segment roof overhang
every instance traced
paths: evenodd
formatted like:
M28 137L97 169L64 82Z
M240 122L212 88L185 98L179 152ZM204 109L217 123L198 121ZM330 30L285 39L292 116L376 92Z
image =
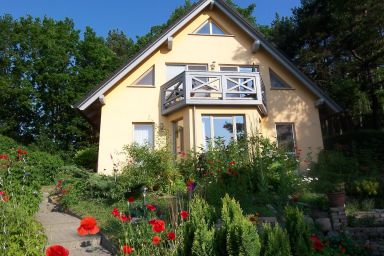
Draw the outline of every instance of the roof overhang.
M164 44L169 44L169 39L183 27L187 24L195 17L206 8L210 8L216 7L224 13L254 40L260 40L260 46L272 56L290 72L314 94L320 99L324 99L324 103L334 112L338 112L343 111L341 107L320 88L305 75L286 57L270 43L265 38L260 32L239 14L236 10L223 0L202 0L196 4L187 14L167 30L156 40L146 47L108 78L84 97L81 101L80 101L74 106L86 115L85 110L98 101L99 97L103 95L156 50Z

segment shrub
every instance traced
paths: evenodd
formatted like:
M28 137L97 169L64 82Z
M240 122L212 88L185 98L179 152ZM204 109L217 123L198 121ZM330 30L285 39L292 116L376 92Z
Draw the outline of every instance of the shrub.
M214 255L214 221L214 210L202 199L196 196L190 203L190 221L185 223L184 234L184 246L183 255Z
M133 189L145 186L152 190L160 190L166 192L171 192L177 180L182 177L178 173L175 167L174 158L173 154L167 148L153 149L148 146L140 146L133 144L125 148L127 155L128 164L123 169L122 175L127 187Z
M217 238L217 248L219 255L228 255L232 256L239 255L259 255L260 251L260 243L259 238L256 227L243 215L242 211L238 202L226 195L222 200L223 205L221 213L222 223L221 229L218 231Z
M47 185L52 184L59 168L64 165L63 160L58 156L49 154L45 152L39 151L33 151L28 154L28 164L25 170L30 173L32 177L38 181L43 185Z
M309 225L305 222L303 213L297 208L288 205L285 209L285 216L286 228L289 236L289 240L292 253L293 256L310 255L311 250L310 233Z
M273 227L266 223L263 227L262 241L261 252L260 256L288 256L292 255L290 246L289 242L289 238L286 230L280 227L278 224Z
M95 171L96 171L98 156L98 145L93 145L95 146L88 147L81 150L77 151L74 157L74 160L75 164L86 169L91 169Z
M325 150L320 152L318 157L318 161L311 166L311 170L310 175L316 177L314 182L313 182L315 190L322 192L333 192L345 189L344 188L344 183L348 186L351 184L356 173L357 173L358 167L357 161L353 158L348 157L344 155L341 151L329 151Z

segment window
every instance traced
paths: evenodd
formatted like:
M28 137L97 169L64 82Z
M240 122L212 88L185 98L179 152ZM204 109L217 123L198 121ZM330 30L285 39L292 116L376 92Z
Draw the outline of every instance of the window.
M205 35L226 35L226 33L215 23L211 20L208 20L195 31L194 34Z
M281 124L276 124L277 142L278 147L283 149L289 152L294 154L295 152L295 140L294 125L291 123L279 123Z
M220 71L225 72L241 72L245 73L258 72L258 67L256 66L220 66Z
M134 82L134 85L143 86L154 86L154 68L153 66L142 75Z
M270 76L271 88L278 89L291 89L291 86L290 86L282 79L273 71L270 68L269 72Z
M168 81L181 73L188 70L189 71L206 71L208 70L208 66L203 64L177 64L173 65L166 65L167 82Z
M134 128L134 135L133 142L141 146L147 145L153 147L154 145L154 133L153 124L133 124Z
M226 145L233 140L237 140L245 136L245 120L244 116L240 115L225 115L221 116L203 115L202 118L204 146L207 149L209 144L214 142L215 139L222 139Z
M184 151L184 143L183 138L184 140L184 134L183 121L182 119L174 122L173 123L173 129L174 147L174 153L177 154L178 154Z

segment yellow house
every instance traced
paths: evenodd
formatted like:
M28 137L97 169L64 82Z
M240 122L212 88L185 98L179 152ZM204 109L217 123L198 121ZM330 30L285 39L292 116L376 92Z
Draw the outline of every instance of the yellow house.
M235 10L223 0L202 0L195 4L191 10L171 26L159 37L83 98L76 106L100 132L99 145L98 172L108 174L112 173L113 165L123 158L120 153L125 145L135 143L158 146L166 142L176 154L182 151L203 148L216 137L220 137L226 141L235 140L241 135L257 132L277 141L278 145L293 151L297 148L301 148L303 156L310 151L315 152L323 147L319 112L333 113L341 110L339 106L317 86L304 75Z

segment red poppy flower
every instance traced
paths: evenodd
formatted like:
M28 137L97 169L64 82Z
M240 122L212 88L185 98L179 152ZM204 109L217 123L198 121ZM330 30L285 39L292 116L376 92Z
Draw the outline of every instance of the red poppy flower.
M228 165L232 166L236 164L236 162L234 161L232 161L228 163L230 164Z
M112 212L112 215L116 216L114 217L119 217L120 215L120 213L118 209L116 208L114 208Z
M149 222L152 226L152 231L158 233L159 233L165 230L165 222L162 220L153 220Z
M4 154L1 154L0 156L0 160L1 159L7 160L8 159L8 155Z
M89 234L93 235L98 233L100 230L98 226L95 218L88 216L86 217L84 217L81 221L80 226L77 230L78 234L81 236L83 236Z
M146 208L151 211L156 211L156 207L154 205L150 204L146 205Z
M131 219L131 216L127 216L124 214L122 214L119 218L122 222L126 222L131 221L132 217Z
M310 238L311 242L312 240L312 245L315 250L319 252L321 252L323 250L324 246L320 239L315 235L312 235Z
M154 245L158 245L160 243L161 239L159 236L154 236L152 239L153 246Z
M9 201L9 197L6 193L5 191L0 191L0 201L4 202L8 202Z
M176 236L174 232L170 232L167 234L167 238L170 240L175 240L175 238Z
M67 256L69 255L69 251L64 247L60 245L52 245L46 249L46 256Z
M189 215L189 213L188 212L183 210L183 211L180 212L180 215L183 220L185 220Z
M131 195L128 199L129 204L130 203L133 203L135 200L136 199L132 196Z
M129 254L133 253L134 249L131 247L127 245L124 245L122 248L123 253L125 254Z

